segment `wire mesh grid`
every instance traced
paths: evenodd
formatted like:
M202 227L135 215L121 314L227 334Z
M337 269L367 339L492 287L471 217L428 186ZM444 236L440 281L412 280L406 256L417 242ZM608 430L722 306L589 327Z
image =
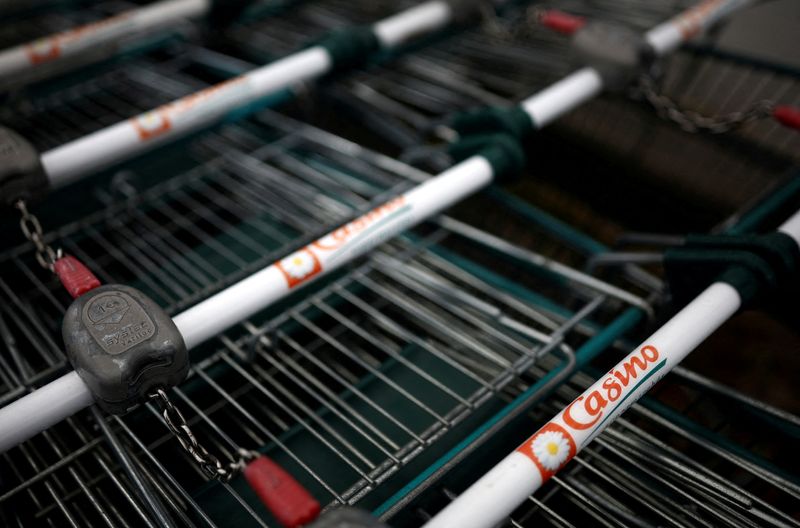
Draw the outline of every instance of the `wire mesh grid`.
M56 2L49 5L42 1L38 7L32 1L29 10L20 12L21 2L14 6L0 5L0 14L7 16L13 20L14 24L3 24L0 28L0 50L24 43L81 25L91 23L131 8L136 7L136 3L117 0L92 3L76 1L69 2Z
M499 9L500 15L494 15L487 2L483 19L475 27L455 32L445 38L431 39L422 46L414 46L413 53L401 54L387 62L347 76L326 87L326 91L347 108L358 113L358 117L401 147L418 145L434 124L454 112L478 105L507 105L529 95L555 81L576 67L569 51L569 39L539 25L535 15L545 7L538 3L510 3ZM665 2L650 3L606 1L588 4L577 2L554 2L547 5L604 20L613 20L640 29L648 28L678 12L687 3ZM287 51L300 43L298 25L272 42L270 21L242 26L226 34L229 40L252 59L261 61L272 55L272 49ZM348 19L352 6L326 2L326 14L337 9L336 19Z
M260 64L286 55L322 36L329 30L361 24L370 24L417 4L412 1L381 1L362 3L346 2L339 0L325 0L321 2L302 2L278 17L262 17L263 9L253 9L223 34L227 40L241 46L237 50Z
M512 525L531 526L543 515L555 525L570 526L579 525L582 518L609 526L720 526L797 526L800 503L800 487L797 480L798 468L787 451L799 423L797 417L766 405L684 369L680 370L620 420L583 453L572 470L555 478L550 488L531 500L513 520ZM585 377L580 383L591 382Z
M797 463L791 458L792 438L796 437L800 418L747 396L687 369L679 367L644 399L633 406L575 459L570 467L552 478L545 487L520 506L503 525L508 527L549 526L568 527L592 525L609 527L692 526L797 526L800 509L800 486ZM537 405L529 417L536 423L547 419L574 398L596 378L579 373L557 389L555 396ZM439 501L453 500L462 485L450 481L435 494ZM413 509L417 524L430 516L424 507L409 509L397 522L407 521ZM508 387L509 399L528 385L521 382Z
M537 14L551 7L595 20L616 22L643 31L686 7L687 2L561 2L509 5L497 16L486 15L479 26L421 46L408 53L327 84L322 92L339 112L348 112L404 154L408 161L419 162L431 158L431 148L420 148L450 115L481 104L507 106L551 84L578 67L569 48L570 39L538 24ZM657 175L661 181L688 187L705 198L732 209L769 184L779 180L793 163L798 163L798 134L769 119L758 120L722 136L688 135L677 124L664 122L635 89L631 94L618 94L600 98L562 120L557 128L568 131L575 140L629 159ZM800 97L796 73L777 64L719 52L712 47L700 45L680 52L662 64L657 84L660 92L674 100L682 110L714 116L746 110L760 100L769 100L776 104L797 105ZM255 60L264 60L272 49L287 49L300 42L291 38L302 32L281 34L280 44L263 41L268 22L264 21L227 34L236 47ZM320 120L330 105L319 104L308 117ZM732 183L722 192L718 184L721 177ZM336 131L348 135L346 127Z
M190 377L173 396L200 438L224 454L241 447L260 448L281 463L326 502L353 503L381 485L420 454L439 447L439 440L464 420L490 410L496 393L543 356L563 358L627 306L647 307L642 299L520 248L512 252L505 242L456 220L443 218L389 244L307 296L254 317L200 349ZM426 176L420 172L331 135L266 111L248 122L203 135L191 144L198 166L136 191L98 212L60 228L50 237L90 266L103 281L137 286L173 314L356 214ZM89 526L108 521L124 525L145 514L139 499L117 467L88 415L79 415L2 456L4 484L0 508L10 524L37 522ZM58 337L61 315L68 301L55 280L34 266L29 246L6 251L0 259L4 353L0 367L4 403L68 369ZM184 524L215 525L240 514L244 523L263 524L269 517L241 484L210 484L185 455L149 406L112 422L172 514ZM524 280L512 279L524 268L533 271Z
M207 83L184 71L194 64L184 45L176 44L157 53L111 65L91 75L75 75L33 96L12 102L3 109L0 118L7 125L23 133L41 151L48 150L154 108L160 105L203 88Z
M572 351L631 304L646 308L642 300L568 269L554 269L531 253L446 217L388 245L317 289L309 297L257 316L204 347L189 379L172 395L200 436L222 454L256 446L276 459L328 503L385 499L417 457L444 449L459 429L523 387L516 374L570 364ZM266 112L239 125L228 126L132 168L136 177L95 190L110 206L62 228L53 235L104 279L138 286L173 314L370 206L375 199L401 190L423 174L318 131ZM552 492L531 499L534 509L516 514L513 522L526 527L535 519L566 526L598 521L610 525L694 525L725 522L756 526L777 519L787 525L797 503L778 499L782 514L749 497L749 477L767 483L759 494L797 496L797 485L774 468L748 463L763 444L755 443L737 451L717 437L702 438L637 407L636 426L657 435L657 428L720 458L719 468L692 463L624 422L625 435L608 432L574 472L554 480ZM125 476L89 413L80 414L1 457L0 516L8 525L153 525L141 497ZM543 60L514 46L487 48L485 28L452 40L458 56L444 45L343 82L353 94L401 121L411 121L416 134L430 126L431 118L475 104L511 101L567 71L562 60L530 65L536 81L515 82L519 60ZM46 149L205 86L184 47L175 47L35 101L20 121L39 146ZM66 370L57 330L67 301L57 284L34 266L28 247L19 247L0 257L1 333L7 354L0 354L0 401L5 403ZM208 483L179 449L151 406L110 421L146 476L150 487L181 525L264 525L272 521L244 485ZM580 267L587 255L568 248L566 241L526 223L531 247ZM640 470L623 457L641 464L657 449L664 457L648 490L684 516L649 499L633 483ZM487 87L471 82L468 67L489 62L503 65ZM798 420L754 402L747 405L791 433ZM688 467L695 471L687 506L670 495ZM348 6L334 3L320 11L320 29L327 28L334 8L342 9L341 21L353 22ZM465 52L469 55L457 84L436 73L457 63ZM704 383L692 402L699 408L719 389ZM542 50L565 48L559 37L541 32ZM719 415L738 420L737 406L722 407ZM541 407L544 417L556 409L558 398ZM707 430L725 428L719 418ZM388 112L397 101L403 111ZM714 511L701 507L714 500Z

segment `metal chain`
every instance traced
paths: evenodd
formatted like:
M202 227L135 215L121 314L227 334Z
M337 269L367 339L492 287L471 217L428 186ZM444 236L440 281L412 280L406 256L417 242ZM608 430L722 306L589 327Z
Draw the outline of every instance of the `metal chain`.
M774 108L774 102L767 100L760 100L744 110L716 116L708 116L692 111L683 109L672 99L660 92L654 79L651 75L645 74L640 76L636 85L637 90L656 110L659 116L677 124L684 130L691 133L707 132L714 134L726 133L747 123L770 116Z
M199 443L182 414L172 402L163 389L159 389L149 396L151 400L155 400L162 412L163 417L168 427L177 438L183 448L192 458L209 478L216 479L227 483L246 466L248 462L260 456L258 452L246 450L241 448L237 450L239 457L236 461L224 464Z
M15 207L19 210L21 215L20 222L20 227L26 239L35 245L36 253L36 258L40 265L44 268L54 272L54 263L63 256L61 248L55 250L49 245L44 242L44 236L39 219L28 211L26 202L22 200L15 201Z

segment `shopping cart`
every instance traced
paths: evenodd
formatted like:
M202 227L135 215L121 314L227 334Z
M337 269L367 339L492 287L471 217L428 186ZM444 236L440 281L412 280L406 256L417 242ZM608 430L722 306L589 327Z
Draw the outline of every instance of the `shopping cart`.
M103 2L82 8L76 5L43 6L31 12L22 13L17 20L7 16L0 48L0 95L12 102L57 89L61 77L75 75L79 78L97 75L114 62L141 55L179 41L197 40L208 25L191 20L209 9L202 1L166 0L168 5L156 6L121 1ZM172 19L159 22L167 12L171 12Z
M191 377L174 393L194 431L206 442L226 453L238 445L258 445L302 481L325 503L354 503L370 495L385 498L395 491L400 474L414 470L413 462L443 451L502 403L497 394L535 363L553 372L554 382L566 374L576 348L595 347L635 324L649 308L641 297L552 262L453 219L442 218L395 242L306 294L247 321L202 348ZM411 185L422 173L323 132L269 113L260 115L260 129L229 127L192 145L202 163L58 230L64 248L95 269L103 280L136 285L172 313L233 281L250 268L274 260L321 229L369 207L371 200ZM119 473L105 443L84 415L79 415L3 455L4 492L1 498L9 524L24 519L90 525L106 515L121 523L142 511L136 493ZM26 246L6 252L3 259L4 344L15 353L2 365L5 401L69 368L55 338L67 300L55 282L38 269ZM147 407L112 422L175 519L221 523L239 511L244 522L261 523L265 513L242 484L209 484ZM526 267L533 272L521 280L515 276ZM601 331L607 324L615 327L613 334ZM546 232L535 238L541 248Z
M484 467L480 449L506 451L497 427L513 425L535 401L534 420L549 417L588 383L582 375L562 384L576 366L586 367L601 350L618 342L650 313L661 284L648 274L631 267L603 275L604 281L579 272L603 246L540 211L495 190L454 211L457 219L438 217L317 285L217 337L199 350L190 378L170 393L203 443L229 456L240 446L257 447L282 464L326 505L357 504L390 518L392 525L416 524L440 508L452 486L444 479L473 479ZM228 125L128 165L120 178L88 181L66 224L56 209L42 213L44 225L63 226L50 234L106 280L137 286L173 314L306 243L378 201L428 177L425 173L332 135L267 111L246 121ZM576 469L557 479L512 521L523 526L542 518L556 525L603 523L610 525L698 525L704 521L760 525L776 519L789 526L797 509L796 469L774 467L796 434L798 419L681 370L663 392L678 391L682 397L657 395L696 423L648 401L607 434L581 458ZM144 504L154 496L179 525L272 525L269 515L243 482L208 482L148 405L126 416L107 419L149 484L137 487L117 465L114 445L97 429L91 414L82 413L0 457L0 511L8 525L154 524ZM2 335L8 356L0 355L0 397L4 403L68 370L58 340L61 316L69 301L55 280L36 266L30 246L20 244L0 256ZM122 69L75 89L36 102L64 121L32 127L41 146L80 134L204 85L209 74L207 50L180 48ZM747 432L755 443L739 447L731 442ZM478 207L503 211L482 216L473 213ZM756 427L742 418L743 410L756 416ZM541 258L543 253L570 267Z
M390 121L377 131L388 133L389 128L417 131L410 144L419 145L429 130L431 120L440 121L452 113L477 105L508 104L550 84L571 71L576 65L570 56L568 40L537 23L537 15L545 9L539 4L520 2L503 6L498 15L487 12L476 27L414 49L414 53L397 57L383 65L377 65L357 75L349 75L329 88L344 107L349 102L361 102L366 109L359 112L359 118L367 119L363 114L377 112ZM685 8L690 2L657 3L649 4L610 1L594 2L591 7L581 2L559 2L559 8L567 10L580 7L578 13L628 25L636 29L648 28ZM269 57L275 47L289 49L299 41L297 36L310 21L329 20L321 14L296 21L285 21L289 26L272 39L273 26L266 21L240 25L224 34L235 48L258 62ZM341 6L331 3L323 13L329 17L333 7L338 7L335 18L353 16Z
M797 417L680 367L650 395L596 439L592 447L576 458L573 465L520 507L509 519L509 526L744 526L796 526L798 513L797 465L789 461L792 442L797 433ZM453 477L425 496L427 503L403 504L394 521L398 526L420 524L462 489L457 479ZM562 385L552 399L538 406L526 420L540 423L562 408L594 380L595 376L578 375L569 383ZM505 452L516 445L498 443L489 448ZM481 464L477 455L464 465Z
M735 117L732 113L758 110L760 101L797 106L799 99L797 72L788 59L783 62L755 51L748 56L728 43L732 38L724 33L718 46L702 41L683 49L660 64L654 81L632 92L602 97L565 117L554 128L555 141L567 141L602 156L610 172L625 172L625 164L633 163L644 170L646 185L691 193L695 200L715 206L717 214L728 214L749 199L782 184L789 169L798 163L798 133L766 118L737 127L720 123L713 134L698 130L686 114ZM432 155L430 148L421 148L450 116L476 106L509 105L564 76L575 67L569 47L569 38L536 22L551 7L589 19L615 22L637 29L646 28L685 7L688 3L607 2L565 2L511 6L498 17L487 17L479 27L430 44L407 55L328 85L318 97L333 104L315 106L307 118L336 127L337 120L325 112L331 108L354 117L413 162L428 162ZM232 42L252 58L262 57L270 46L263 22L227 33ZM572 186L580 187L586 183L562 174ZM354 131L340 125L336 132L347 135ZM282 43L291 37L290 33L281 35Z

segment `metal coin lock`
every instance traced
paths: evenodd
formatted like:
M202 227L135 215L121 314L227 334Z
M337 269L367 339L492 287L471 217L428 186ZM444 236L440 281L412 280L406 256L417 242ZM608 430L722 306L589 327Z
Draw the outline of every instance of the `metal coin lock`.
M28 141L11 129L0 126L0 204L11 205L19 200L29 200L37 198L47 190L49 183L41 163L39 154Z
M67 310L62 326L62 331L68 357L77 372L93 393L99 405L109 412L120 415L144 400L157 389L174 386L185 378L189 368L188 353L182 337L171 318L152 300L136 289L120 285L106 285L95 289L77 298Z

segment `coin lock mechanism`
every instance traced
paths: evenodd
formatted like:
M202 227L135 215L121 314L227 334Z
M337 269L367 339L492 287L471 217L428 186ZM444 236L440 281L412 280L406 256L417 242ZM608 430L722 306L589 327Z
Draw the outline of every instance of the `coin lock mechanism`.
M187 374L189 366L188 353L181 334L171 318L153 301L141 292L131 287L113 284L99 287L79 296L66 311L62 331L68 357L76 371L93 393L98 404L112 414L123 414L136 405L143 402L158 389L171 387L181 382Z
M12 205L19 200L33 200L38 198L48 190L49 182L38 153L31 143L11 129L0 126L0 205Z

